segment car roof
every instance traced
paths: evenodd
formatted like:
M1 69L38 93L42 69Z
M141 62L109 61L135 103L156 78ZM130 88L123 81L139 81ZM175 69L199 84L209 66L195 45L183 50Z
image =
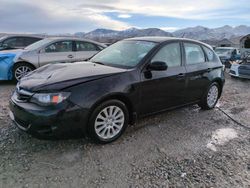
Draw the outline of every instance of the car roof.
M92 40L82 38L72 37L49 37L45 38L48 39L52 41L66 40L70 40L81 41L93 43L97 44L101 46L106 47L106 45Z
M212 49L213 48L209 45L200 41L195 40L186 38L182 38L170 37L163 37L153 36L151 37L138 37L125 39L123 40L131 41L135 40L136 42L136 40L143 41L147 41L152 42L161 43L169 41L179 41L194 42L202 44Z
M9 35L5 35L1 37L0 38L1 39L6 39L12 37L27 37L38 38L42 39L45 37L37 35L22 34L7 34Z

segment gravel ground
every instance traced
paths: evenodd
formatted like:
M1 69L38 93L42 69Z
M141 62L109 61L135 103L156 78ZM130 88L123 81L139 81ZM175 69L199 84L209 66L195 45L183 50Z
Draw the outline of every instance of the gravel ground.
M117 187L250 187L250 88L250 81L227 78L224 92L217 109L209 111L201 111L196 105L153 116L140 120L136 125L129 127L125 134L116 142L104 146L94 144L87 140L82 138L63 139L54 141L39 140L19 131L8 118L8 99L15 86L8 82L0 82L0 187ZM228 114L234 121L223 113Z

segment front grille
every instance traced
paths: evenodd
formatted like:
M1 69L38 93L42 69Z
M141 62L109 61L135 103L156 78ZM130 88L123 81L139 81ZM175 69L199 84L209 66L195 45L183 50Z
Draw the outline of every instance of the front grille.
M27 101L32 97L33 93L30 92L22 89L17 89L15 93L16 93L16 97L18 101L25 101L23 102Z
M250 65L241 65L240 67L239 65L239 70L246 70L250 71Z
M239 75L243 75L250 76L250 68L249 70L247 69L240 69L240 67L238 73L239 71Z
M26 95L16 92L17 96L17 99L21 101L26 101L31 97L27 95Z

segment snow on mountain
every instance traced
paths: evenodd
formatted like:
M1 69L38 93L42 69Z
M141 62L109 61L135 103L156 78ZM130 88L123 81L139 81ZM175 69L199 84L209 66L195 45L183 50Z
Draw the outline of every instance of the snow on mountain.
M135 28L130 28L125 30L119 31L107 29L97 29L87 33L79 32L75 34L75 36L87 38L101 42L115 42L122 39L127 38L135 37L150 36L166 36L171 37L171 36L184 38L189 38L199 40L217 40L238 38L238 37L246 35L250 33L250 27L245 25L241 25L234 27L227 25L224 26L216 28L209 28L201 26L191 27L190 27L183 29L178 30L172 33L156 28L141 29Z
M220 40L225 38L229 39L234 37L246 35L250 33L250 27L248 26L242 25L235 27L234 27L226 25L225 26L212 29L200 26L188 28L176 31L172 34L175 36L180 37L190 38L200 40Z
M118 31L105 29L97 29L88 33L87 33L82 37L103 42L112 42L126 38L136 37L149 36L174 36L170 33L157 28L140 29L134 28L130 28L122 31Z

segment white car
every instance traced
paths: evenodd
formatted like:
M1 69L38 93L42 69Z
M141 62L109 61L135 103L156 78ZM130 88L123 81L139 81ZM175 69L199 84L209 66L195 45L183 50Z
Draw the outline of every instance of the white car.
M250 79L250 68L249 55L245 57L244 58L241 62L235 63L232 64L230 69L229 73L232 77L236 77Z
M6 61L3 63L0 62L0 78L5 78L8 80L13 79L18 81L18 80L29 72L39 67L43 66L47 64L58 63L67 63L72 62L83 61L91 57L106 47L106 45L93 41L89 40L74 38L56 37L51 38L47 38L39 41L21 50L5 51L0 52L0 61L2 56L4 56L3 61ZM10 58L5 57L10 55Z

